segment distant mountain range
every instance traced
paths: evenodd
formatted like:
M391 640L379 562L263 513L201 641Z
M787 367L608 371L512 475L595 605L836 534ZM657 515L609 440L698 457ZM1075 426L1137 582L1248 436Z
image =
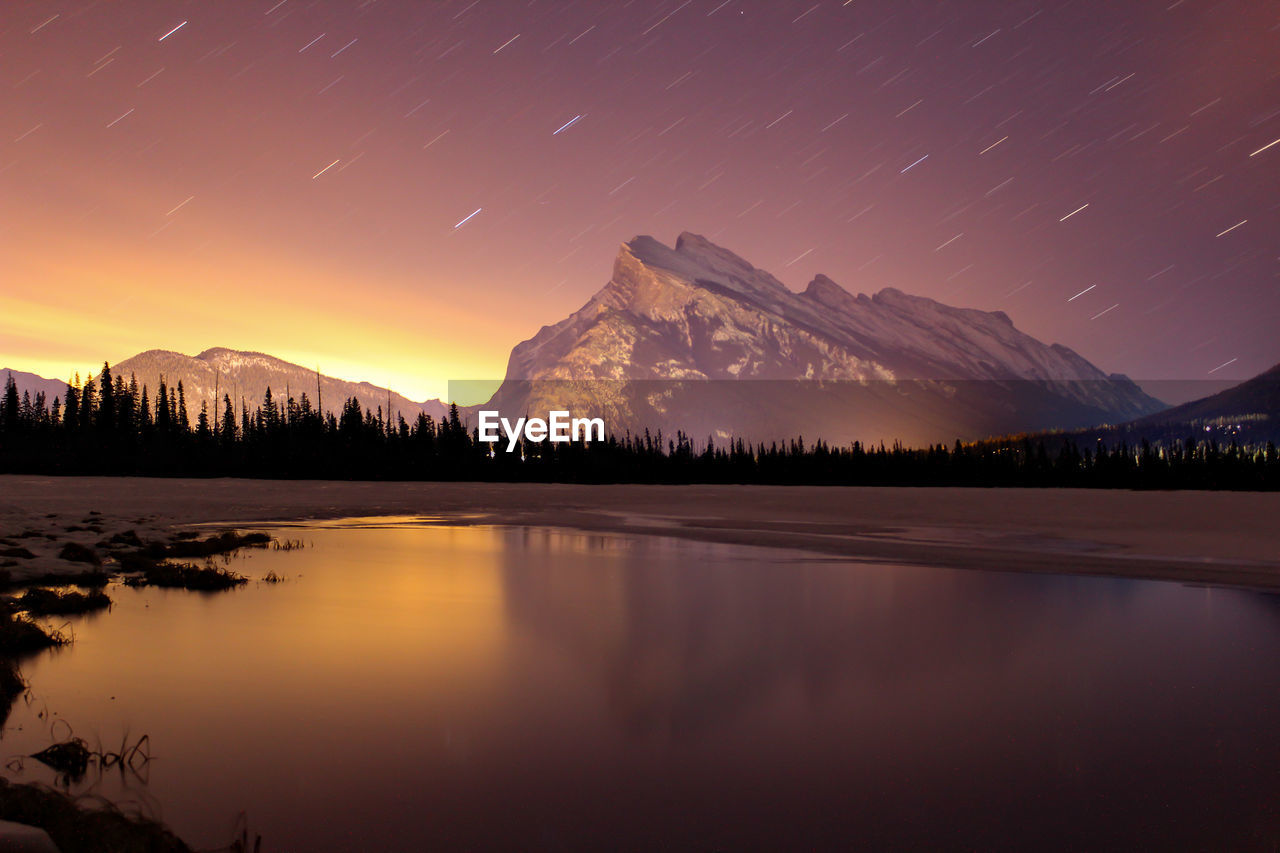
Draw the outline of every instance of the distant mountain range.
M1081 431L1073 437L1086 440L1097 438L1112 441L1122 438L1133 443L1142 439L1166 442L1193 437L1198 440L1215 439L1221 444L1233 441L1243 444L1260 445L1268 441L1280 443L1280 363L1258 375L1218 393L1155 413L1123 424Z
M0 371L0 383L6 383L11 375L17 386L19 395L27 392L33 402L39 394L44 393L46 406L51 406L54 399L64 397L67 383L63 381L43 378L35 374L2 367Z
M1144 426L1192 424L1231 419L1245 420L1266 414L1280 415L1280 363L1264 372L1233 387L1207 397L1170 408L1137 420L1133 426Z
M801 434L834 442L892 440L918 444L1005 433L1119 422L1153 413L1165 407L1121 374L1108 375L1065 346L1047 345L1017 330L1005 313L956 308L887 287L873 296L853 295L819 274L801 294L734 254L695 234L683 233L672 249L645 235L621 245L610 281L577 312L513 348L505 380L490 405L515 415L561 408L603 416L613 431L681 428L695 438L770 440Z
M1016 329L1006 314L953 307L888 287L871 296L851 294L822 274L798 294L736 255L695 234L684 233L672 249L645 235L621 245L610 281L579 310L513 348L505 379L489 403L461 410L473 425L479 408L496 408L509 418L566 408L576 416L604 416L611 432L684 431L696 441L737 437L764 442L801 435L837 443L901 440L911 445L1047 430L1100 433L1098 425L1115 434L1174 434L1193 424L1231 418L1272 430L1280 417L1280 366L1229 390L1169 409L1122 374L1107 374L1065 346L1045 344ZM306 396L333 412L352 396L368 408L387 407L411 420L421 411L439 420L447 409L438 399L417 403L378 385L337 379L265 354L217 348L193 356L154 349L112 365L114 372L155 389L162 375L171 386L182 379L191 417L222 394L257 405L268 386L277 398ZM48 401L65 393L65 383L11 370L21 391L44 392Z
M411 421L422 411L438 420L447 412L446 406L438 400L415 402L386 388L363 382L353 382L319 374L315 371L262 353L212 348L194 357L166 350L149 350L111 365L113 374L129 379L134 376L140 386L145 384L154 397L162 376L171 387L181 380L190 417L194 420L203 402L207 402L212 412L221 410L214 405L226 395L230 397L238 413L241 399L251 408L260 403L267 388L281 404L291 395L297 400L305 393L313 407L322 406L326 412L338 412L346 399L356 397L366 409L387 408ZM37 390L44 390L49 404L55 396L65 397L66 382L42 379L33 375L12 371L20 390L30 389L33 397Z

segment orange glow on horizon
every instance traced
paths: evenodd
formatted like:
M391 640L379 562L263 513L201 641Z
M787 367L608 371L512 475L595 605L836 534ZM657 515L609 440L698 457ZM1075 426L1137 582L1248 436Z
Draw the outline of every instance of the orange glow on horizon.
M0 298L0 337L5 340L2 366L59 379L99 372L104 360L113 364L147 349L166 349L192 355L213 347L259 351L339 378L385 386L414 400L446 399L450 380L503 377L507 352L527 333L492 322L454 304L443 304L395 275L381 275L372 283L369 275L289 258L211 251L181 255L157 249L138 252L80 238L78 255L69 259L53 240L31 234L30 251L6 264L16 273ZM422 323L404 322L416 314Z
M619 244L638 235L702 234L801 291L820 272L855 294L893 287L960 307L1005 311L1022 332L1069 347L1104 369L1142 378L1196 378L1234 358L1225 373L1245 378L1276 363L1269 328L1274 222L1264 189L1277 154L1265 123L1270 19L1258 4L1226 14L1188 4L1129 55L1077 55L1095 33L1152 25L1148 11L1064 6L1061 22L1033 21L1017 38L1044 39L1043 51L1024 51L1003 35L974 48L976 22L934 35L934 15L824 7L795 24L778 4L698 18L652 30L645 3L608 11L581 41L564 34L583 21L575 4L535 4L513 17L481 3L463 15L438 3L384 3L345 12L324 4L289 4L275 15L245 3L195 4L181 18L164 4L75 3L55 15L36 0L6 5L0 105L0 365L59 379L157 347L193 354L214 346L263 352L345 379L386 385L414 400L446 396L449 380L501 380L512 347L576 310L607 282ZM864 62L940 49L935 62ZM985 32L1013 30L994 6ZM1095 281L1099 290L1065 308L1063 300ZM758 62L763 44L778 61Z

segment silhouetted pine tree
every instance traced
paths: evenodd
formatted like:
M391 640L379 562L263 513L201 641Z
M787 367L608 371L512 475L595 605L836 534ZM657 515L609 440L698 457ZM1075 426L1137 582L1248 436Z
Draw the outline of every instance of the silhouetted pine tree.
M163 376L161 376L155 402L155 428L157 433L166 437L171 433L172 425L171 412L170 408L168 390Z
M178 381L175 413L176 411L176 424L178 432L182 435L187 435L190 431L190 426L182 379Z
M107 365L81 385L79 374L68 382L65 399L22 393L8 376L0 399L0 471L98 473L513 480L938 485L1070 486L1106 488L1274 489L1280 486L1280 456L1273 441L1245 443L1231 435L1225 448L1213 434L1206 440L1180 435L1159 439L1130 432L1089 438L1082 448L1075 436L1013 436L981 442L908 448L897 442L870 447L857 442L837 448L821 438L749 446L740 438L696 444L686 432L610 436L595 444L518 441L515 453L478 440L454 404L440 423L421 412L412 423L387 408L364 409L356 398L347 399L337 416L314 410L305 394L282 404L268 391L252 412L242 397L239 429L231 396L223 394L221 419L216 424L203 400L194 432L187 422L184 384L171 388L163 380L156 397L154 424L147 387L112 375Z
M116 420L115 391L111 371L108 363L104 362L100 377L101 394L95 419L98 430L105 433L115 432Z
M219 432L219 438L225 447L230 447L234 445L236 440L236 430L235 415L229 395L224 395L224 408L221 426Z
M0 411L0 423L5 431L12 434L17 432L20 424L20 405L16 382L12 374L8 372L4 393L2 407Z

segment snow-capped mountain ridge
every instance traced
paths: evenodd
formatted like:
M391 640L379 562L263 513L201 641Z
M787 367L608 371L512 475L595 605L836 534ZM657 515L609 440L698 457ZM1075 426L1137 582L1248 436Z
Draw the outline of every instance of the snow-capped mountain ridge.
M366 409L387 408L411 421L422 411L438 419L446 409L439 401L414 402L382 386L366 382L353 382L321 374L314 368L307 368L261 352L214 347L193 356L161 349L148 350L112 365L113 372L126 378L135 375L139 384L147 384L154 392L162 376L171 387L182 380L190 414L193 418L203 403L212 411L220 411L224 397L230 397L237 410L242 401L251 408L260 403L268 387L281 403L289 396L299 399L306 393L312 406L321 405L326 412L338 412L347 398L356 397Z
M802 293L794 293L772 276L698 235L683 233L673 250L645 235L622 245L609 283L571 317L541 331L513 353L513 366L524 365L531 350L540 350L553 338L562 340L568 334L587 335L591 326L611 311L628 313L633 321L672 325L690 347L695 332L687 325L690 310L725 324L717 331L729 338L732 321L749 319L733 315L734 309L751 308L759 314L737 330L767 334L771 326L793 326L850 356L838 372L894 379L1003 379L1124 381L1119 375L1110 376L1061 344L1046 345L1018 330L1006 313L951 307L930 298L910 295L890 286L870 296L850 293L827 276L819 273ZM690 352L700 371L714 378L716 370L706 368ZM821 374L837 365L814 363L814 372ZM642 361L631 366L644 375L649 372ZM747 376L744 363L735 375ZM508 372L510 378L535 378Z
M621 245L609 282L576 312L513 348L507 371L508 381L657 380L804 380L932 384L934 394L954 394L953 383L976 382L1007 385L1004 391L983 390L984 395L1013 397L1016 383L1035 383L1039 394L1049 394L1056 416L1071 421L1122 420L1156 411L1161 406L1125 377L1108 375L1066 346L1045 344L1018 330L1007 314L952 306L887 287L870 296L850 293L826 275L817 275L803 292L793 292L772 275L701 236L685 232L671 248L646 235ZM1016 408L1011 398L997 407ZM1013 428L1020 428L1017 418L1007 418Z

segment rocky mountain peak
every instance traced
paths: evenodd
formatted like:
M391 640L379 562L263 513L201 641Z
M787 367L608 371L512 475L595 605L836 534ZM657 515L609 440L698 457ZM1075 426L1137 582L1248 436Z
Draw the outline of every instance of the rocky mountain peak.
M859 304L859 299L850 293L824 274L818 274L808 285L802 295L818 302L823 305L841 310L850 310L854 305Z
M732 252L712 242L703 236L689 232L682 232L677 239L675 249L676 253L703 264L709 268L724 271L734 271L743 275L749 275L758 272L749 262Z
M924 301L933 302L925 297L914 296L907 294L895 287L885 287L871 297L872 301L878 304L894 305L895 304L901 305L919 301Z
M793 292L767 272L700 235L684 231L670 247L645 234L622 244L609 282L578 311L513 348L506 378L511 381L712 382L680 390L649 385L644 398L623 403L627 393L615 384L591 386L598 395L607 387L616 427L637 428L658 424L679 428L712 426L725 435L764 418L788 425L779 434L793 433L808 417L806 410L829 409L820 431L830 436L891 423L897 436L974 434L1118 419L1152 411L1160 405L1127 380L1114 380L1066 347L1051 347L1016 329L1004 313L954 307L887 286L871 297L851 294L826 275L816 275L802 293ZM874 397L854 405L851 398L832 410L828 400L799 402L797 381L816 381L835 389L835 395L859 394ZM512 385L494 399L520 409L543 401L535 385ZM687 392L690 407L682 417L662 399ZM741 416L732 427L717 420L727 405ZM765 394L767 398L742 403L751 394ZM909 391L920 396L907 403L902 396ZM712 401L717 393L738 402ZM908 417L903 406L919 409ZM764 380L741 386L738 380Z
M745 295L755 295L768 299L786 298L795 295L770 274L755 267L743 258L700 235L684 231L678 236L674 250L646 235L639 236L624 245L622 250L646 266L672 274L686 283L705 288L726 290Z

